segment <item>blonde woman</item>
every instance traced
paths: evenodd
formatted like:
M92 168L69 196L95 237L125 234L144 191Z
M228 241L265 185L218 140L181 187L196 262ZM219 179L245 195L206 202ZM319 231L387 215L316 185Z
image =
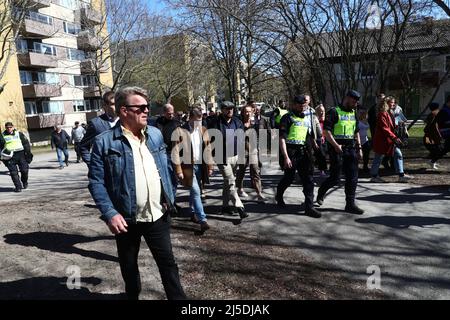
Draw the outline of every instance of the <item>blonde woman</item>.
M394 164L396 172L399 176L399 182L406 182L412 178L412 177L405 174L403 168L403 159L401 151L398 147L402 145L402 141L395 135L395 124L392 110L396 106L394 97L387 97L384 101L380 102L378 110L376 128L373 140L373 150L375 154L371 169L371 182L386 182L379 177L379 167L384 156L394 156Z

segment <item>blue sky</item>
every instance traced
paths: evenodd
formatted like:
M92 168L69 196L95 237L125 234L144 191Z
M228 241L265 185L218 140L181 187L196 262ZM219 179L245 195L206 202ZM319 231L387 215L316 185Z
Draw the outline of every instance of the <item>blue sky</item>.
M166 7L162 0L147 0L147 2L149 6L152 11L154 10L160 12L162 12Z

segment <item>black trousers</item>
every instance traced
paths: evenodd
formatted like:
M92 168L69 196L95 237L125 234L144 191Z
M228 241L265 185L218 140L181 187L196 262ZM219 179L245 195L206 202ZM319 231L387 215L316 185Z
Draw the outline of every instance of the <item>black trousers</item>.
M345 176L345 187L346 203L350 205L354 204L358 178L358 161L355 149L354 147L347 147L343 146L343 154L337 154L333 147L329 146L330 166L330 176L323 182L318 191L318 197L324 197L327 191L337 185L340 181L341 172L343 171Z
M326 143L322 143L322 141L318 139L317 143L319 147L315 152L314 154L318 168L321 171L326 171L327 169L326 151L327 147Z
M284 174L282 178L277 187L277 198L283 198L283 195L286 189L291 185L295 178L296 171L298 172L302 182L303 187L303 191L305 198L305 209L309 209L313 207L314 189L313 175L314 165L314 158L310 152L305 150L295 150L288 148L288 154L292 163L292 168L288 169L284 169Z
M28 184L28 177L29 165L25 159L25 155L24 151L19 151L14 153L13 158L4 162L5 166L7 167L10 173L11 178L14 184L15 188L22 189L22 184ZM20 172L20 178L19 175L19 170Z
M445 139L443 146L442 144L437 146L433 149L433 151L427 148L432 154L432 158L431 159L433 163L440 159L442 159L449 151L450 153L450 138Z
M77 161L80 161L81 157L80 146L80 142L74 142L74 149L76 153Z
M167 212L163 217L152 223L146 223L128 224L128 232L116 235L116 240L121 273L125 283L125 290L129 299L137 299L141 290L141 284L140 275L138 267L138 255L142 236L144 238L153 256L158 267L167 298L170 300L180 300L187 299L180 282L178 267L173 256L170 234L170 219Z
M371 149L371 142L369 139L367 142L362 145L363 159L363 167L364 169L368 169L369 158Z

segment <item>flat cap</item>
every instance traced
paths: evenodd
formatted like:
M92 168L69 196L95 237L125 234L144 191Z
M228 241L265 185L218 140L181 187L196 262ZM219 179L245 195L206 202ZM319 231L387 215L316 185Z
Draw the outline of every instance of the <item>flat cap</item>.
M293 102L295 103L302 104L306 103L307 100L305 95L298 95L294 97Z
M223 101L221 104L221 108L223 109L230 108L234 108L235 106L232 102L228 101Z

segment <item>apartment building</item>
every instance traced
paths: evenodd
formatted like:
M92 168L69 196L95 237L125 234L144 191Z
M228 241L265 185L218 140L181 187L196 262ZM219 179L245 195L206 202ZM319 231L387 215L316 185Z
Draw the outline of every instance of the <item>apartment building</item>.
M20 11L24 21L20 24L19 37L15 39L16 55L11 59L8 71L1 82L8 82L1 96L8 101L1 101L12 108L9 112L0 113L1 121L13 120L23 129L28 131L31 141L35 145L48 143L51 132L56 125L61 125L69 133L75 121L85 123L97 114L101 108L101 93L112 85L112 71L106 66L95 68L96 51L101 50L99 37L106 32L104 0L29 0L30 4L26 9L12 8L13 15ZM20 120L22 114L24 121Z

